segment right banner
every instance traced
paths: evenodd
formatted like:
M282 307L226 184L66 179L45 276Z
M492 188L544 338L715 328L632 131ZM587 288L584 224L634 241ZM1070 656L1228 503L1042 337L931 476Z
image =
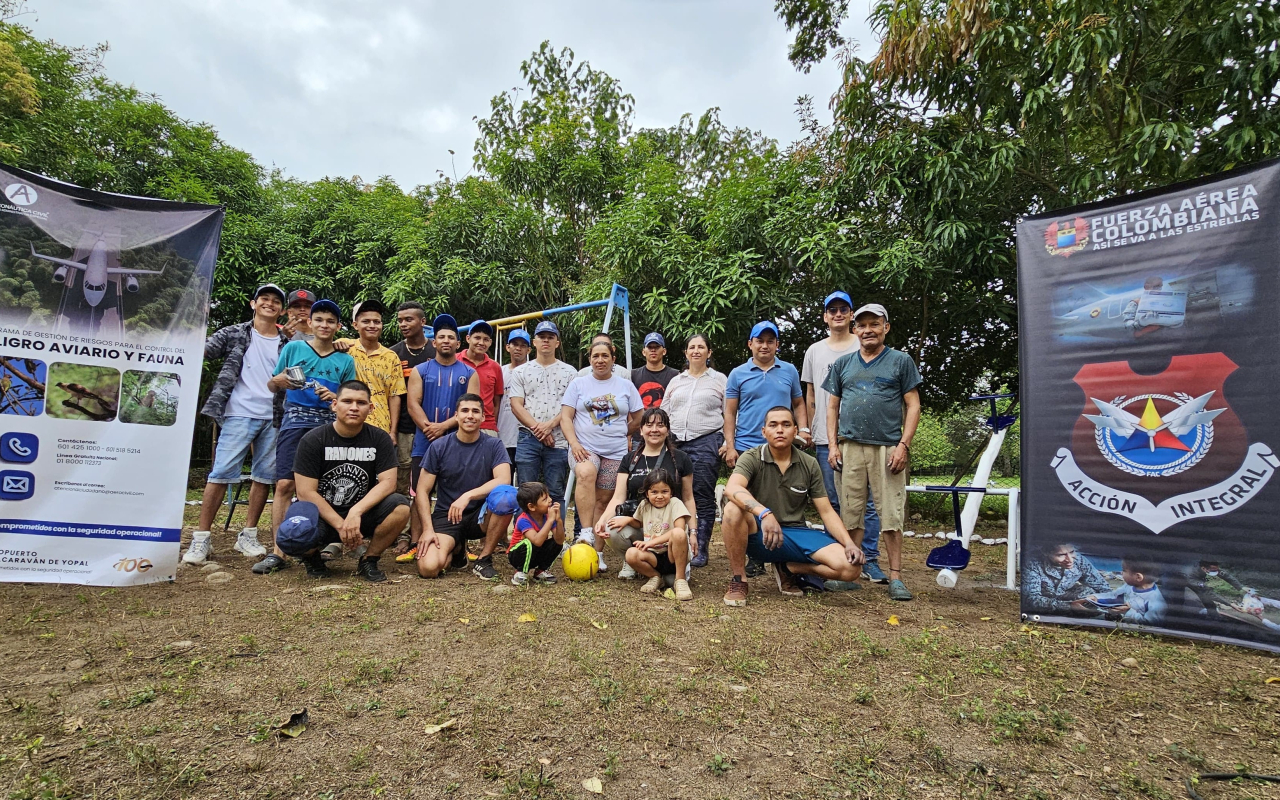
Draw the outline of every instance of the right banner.
M1017 227L1022 423L1023 530L1021 608L1024 619L1140 629L1280 651L1280 364L1280 162L1269 163L1151 192L1027 218Z

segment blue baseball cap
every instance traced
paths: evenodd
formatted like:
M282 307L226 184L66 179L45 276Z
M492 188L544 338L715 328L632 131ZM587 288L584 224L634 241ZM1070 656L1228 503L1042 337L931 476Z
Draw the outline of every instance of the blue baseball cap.
M665 348L666 347L664 338L660 333L652 332L645 336L643 342L643 346L647 347L649 345L655 343Z
M824 301L823 307L824 311L834 300L843 300L851 309L853 308L851 298L849 294L841 290L837 290L828 295Z
M492 339L494 335L494 331L491 325L485 321L481 320L473 323L469 329L468 335L479 332L487 334Z
M514 514L519 510L517 498L517 487L507 484L502 484L491 491L486 500L485 507L488 513L501 516Z
M328 299L322 299L315 302L311 307L310 314L313 315L318 311L327 311L333 313L340 321L342 318L340 308L336 302Z
M541 321L536 327L534 333L535 336L544 333L551 333L558 337L561 335L557 325L553 322L549 321Z
M508 332L507 342L510 343L514 341L522 341L528 345L532 343L529 334L522 328L518 328Z
M319 509L314 503L299 501L291 504L286 512L286 517L279 526L276 536L276 544L286 555L302 556L316 549L319 545L320 534L319 525Z
M755 324L751 330L749 338L753 339L758 338L764 331L770 331L778 338L780 338L780 334L776 324L770 321L762 321Z
M456 335L458 332L458 326L454 316L444 313L439 315L433 320L432 327L434 334L444 330L452 330Z

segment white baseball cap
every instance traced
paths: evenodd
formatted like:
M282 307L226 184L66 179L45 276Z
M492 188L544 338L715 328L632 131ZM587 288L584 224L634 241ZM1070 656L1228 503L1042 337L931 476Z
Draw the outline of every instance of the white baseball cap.
M872 313L883 318L888 322L888 315L887 311L883 305L876 303L870 303L862 306L857 309L853 316L855 320L864 313Z

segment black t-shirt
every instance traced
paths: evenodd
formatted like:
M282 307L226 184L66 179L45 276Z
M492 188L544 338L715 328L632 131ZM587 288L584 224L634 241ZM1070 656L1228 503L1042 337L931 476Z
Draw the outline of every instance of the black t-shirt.
M377 475L398 466L396 449L389 435L381 429L365 424L356 436L349 438L340 436L333 424L325 424L310 431L300 440L295 457L294 473L317 479L319 493L337 512L343 516L377 484Z
M407 385L412 371L420 364L435 358L436 351L431 341L427 340L422 350L416 353L412 353L407 346L406 342L402 340L389 348L399 356L405 380ZM411 434L415 433L417 429L406 407L402 404L401 411L398 422L397 432Z
M657 372L650 371L645 365L632 370L631 379L642 399L645 408L660 406L667 386L674 377L680 374L678 370L668 366Z
M684 477L693 473L693 465L689 456L682 451L676 450L674 464L670 453L664 448L663 453L657 456L646 456L642 453L633 459L633 451L627 453L620 462L618 472L627 474L627 500L642 500L641 487L645 479L651 471L660 468L676 473L677 485ZM681 485L671 487L673 497L682 498Z

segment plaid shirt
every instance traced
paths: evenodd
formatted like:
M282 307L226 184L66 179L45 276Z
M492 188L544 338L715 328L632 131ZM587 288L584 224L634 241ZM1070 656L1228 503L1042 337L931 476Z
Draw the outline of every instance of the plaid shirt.
M253 322L249 321L219 329L207 340L204 351L204 358L208 360L223 359L223 363L207 400L200 412L222 424L227 403L239 379L245 354L251 342ZM279 427L283 409L283 392L277 392L274 413L274 426ZM278 351L288 342L288 338L280 332Z

